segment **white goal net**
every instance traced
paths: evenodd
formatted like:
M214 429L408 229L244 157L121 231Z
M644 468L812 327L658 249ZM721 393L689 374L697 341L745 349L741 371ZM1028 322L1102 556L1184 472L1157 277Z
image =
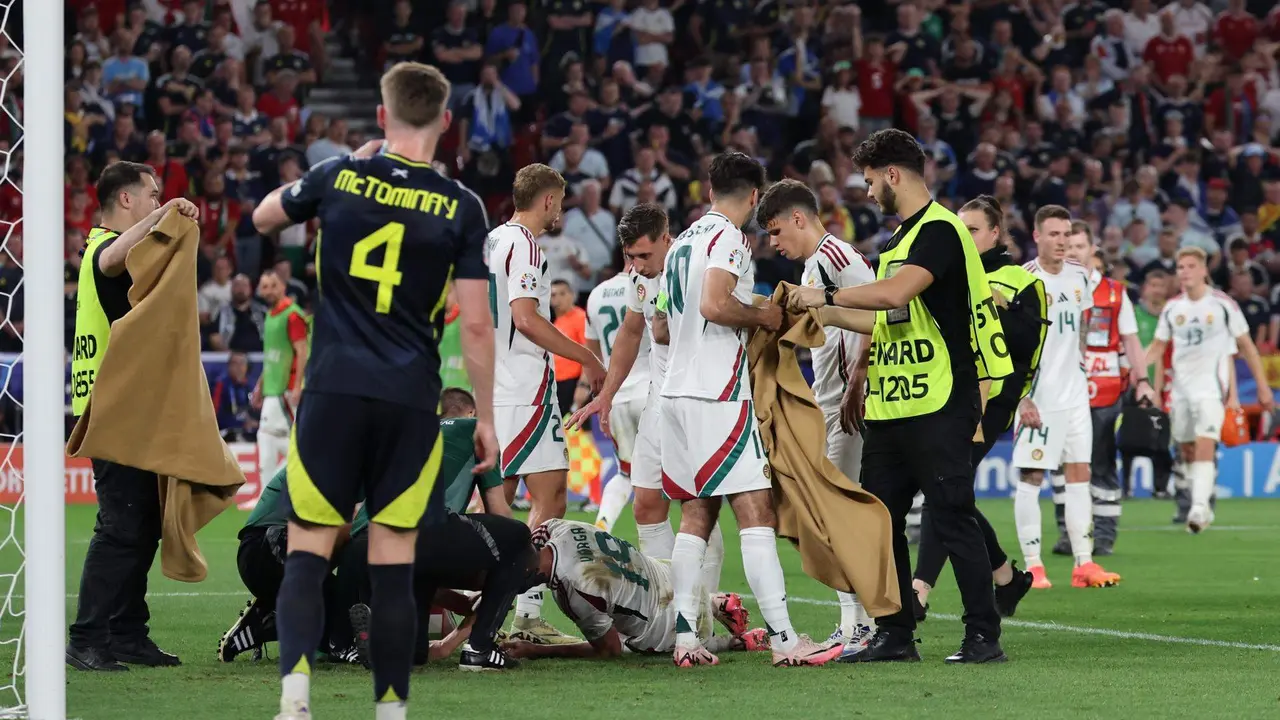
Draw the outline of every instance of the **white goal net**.
M26 717L23 677L25 672L23 575L25 562L21 510L23 498L22 465L22 354L10 352L21 343L24 328L22 286L23 237L20 219L13 215L15 199L20 213L22 185L22 39L17 0L0 0L0 97L0 157L3 161L0 179L0 257L0 350L10 350L0 353L0 592L4 593L0 613L0 657L11 672L0 681L0 718Z
M63 101L63 4L57 0L0 0L0 666L10 671L0 677L0 717L60 720L65 717L65 669L62 663L66 613L64 516L65 360L63 329L68 298L64 286Z

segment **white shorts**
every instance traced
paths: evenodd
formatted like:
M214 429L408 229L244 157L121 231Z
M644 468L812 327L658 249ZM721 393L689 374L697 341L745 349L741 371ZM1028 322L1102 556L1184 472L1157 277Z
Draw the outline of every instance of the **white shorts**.
M661 399L655 388L650 394L640 418L632 459L630 476L633 488L656 490L662 490L662 460L660 447L661 407Z
M495 428L501 450L501 470L504 478L519 477L541 472L568 469L568 453L558 407L553 404L530 406L498 406L494 408Z
M724 402L685 397L665 398L661 399L662 415L661 429L662 483L664 493L672 500L687 500L702 497L728 496L771 488L771 472L761 443L752 401Z
M863 442L862 436L858 433L851 435L846 434L841 427L839 410L837 412L824 414L826 429L826 456L843 474L855 483L860 484L860 476Z
M1192 443L1198 438L1205 438L1217 441L1221 439L1225 413L1225 407L1222 400L1213 398L1203 399L1186 399L1174 397L1171 404L1170 423L1172 441L1179 443Z
M1052 411L1041 411L1042 428L1034 429L1016 423L1015 428L1016 437L1012 465L1020 469L1056 470L1066 463L1090 463L1093 443L1092 419L1089 406L1083 404L1075 408Z
M610 416L610 421L617 457L622 474L630 476L637 433L647 400L643 397L613 404Z

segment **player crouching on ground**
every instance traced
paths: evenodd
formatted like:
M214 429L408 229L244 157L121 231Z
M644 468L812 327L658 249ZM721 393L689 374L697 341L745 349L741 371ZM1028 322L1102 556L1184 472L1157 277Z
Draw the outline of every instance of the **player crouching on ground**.
M532 544L539 554L536 582L545 582L560 609L575 622L588 641L575 644L545 645L519 640L504 643L503 649L514 658L583 657L616 657L625 652L670 653L675 649L677 619L669 564L644 555L627 542L586 523L555 519L546 521L533 532ZM701 594L696 631L703 646L712 651L769 649L768 633L762 628L747 631L749 616L738 595L730 593ZM729 635L713 635L714 620L729 630Z

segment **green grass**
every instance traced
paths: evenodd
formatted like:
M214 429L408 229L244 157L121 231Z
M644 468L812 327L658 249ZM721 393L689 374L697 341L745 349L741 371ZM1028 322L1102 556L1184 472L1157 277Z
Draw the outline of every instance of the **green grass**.
M1236 499L1218 506L1218 526L1203 536L1191 537L1169 525L1170 504L1152 501L1126 504L1117 555L1104 564L1125 577L1118 589L1076 590L1069 587L1069 559L1051 557L1048 570L1056 588L1032 592L1002 640L1012 661L1000 666L951 667L941 661L961 640L958 599L948 570L931 599L934 615L920 628L922 664L881 666L840 665L817 669L773 669L763 654L725 654L720 667L677 672L666 657L629 657L613 662L539 661L503 675L465 675L447 660L414 672L412 707L416 717L473 718L670 718L858 716L880 718L1022 718L1161 717L1263 718L1280 716L1280 502ZM97 720L149 718L270 718L275 712L278 684L275 663L215 662L215 643L246 600L235 569L236 532L244 514L229 511L199 535L210 566L209 580L192 586L152 575L152 637L184 659L183 667L110 674L68 673L68 716ZM322 666L313 681L313 707L319 719L371 717L369 674L356 667ZM782 547L794 625L800 630L824 638L838 618L833 592L803 575L794 549ZM93 508L68 508L67 591L74 593L93 521ZM747 592L735 535L727 531L723 588ZM1082 632L1083 628L1268 646L1260 650ZM982 503L1009 548L1016 550L1009 501ZM549 601L548 617L564 629L572 628ZM621 536L635 538L629 515L617 530ZM12 553L0 555L0 572L12 572ZM0 669L12 663L7 647L0 648ZM67 616L74 617L75 597L67 599ZM13 618L5 618L4 635L12 632Z

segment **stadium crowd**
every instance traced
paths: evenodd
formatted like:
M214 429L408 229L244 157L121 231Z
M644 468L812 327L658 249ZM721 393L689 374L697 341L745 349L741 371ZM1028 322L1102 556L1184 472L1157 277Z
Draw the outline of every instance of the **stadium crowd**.
M761 159L773 177L801 178L819 194L824 226L874 260L898 220L882 216L848 158L870 131L891 126L913 131L928 154L927 178L936 196L953 209L982 193L995 196L1004 208L1015 254L1031 257L1030 218L1041 205L1061 204L1094 228L1113 276L1131 287L1147 344L1160 308L1175 291L1172 269L1178 248L1197 245L1209 254L1215 282L1239 302L1260 348L1272 350L1280 333L1280 253L1280 71L1280 10L1265 2L1062 2L1058 0L856 3L839 0L502 0L396 1L357 5L306 0L70 0L65 91L67 312L71 328L80 250L99 209L93 178L115 158L145 162L157 170L165 199L186 195L198 203L203 231L199 276L204 348L260 352L265 306L254 294L264 267L282 274L289 295L305 308L315 277L308 264L315 228L295 227L274 240L257 234L249 217L267 192L324 160L360 146L364 135L305 106L308 89L323 83L329 23L370 78L398 60L419 60L439 66L453 84L453 130L436 154L439 168L481 193L493 219L507 216L513 172L531 161L546 161L570 182L562 228L539 239L553 278L565 280L582 305L589 291L620 268L615 226L622 213L640 201L666 206L678 231L706 212L708 159L731 148ZM753 252L759 291L799 278L801 266L772 251L762 234ZM10 164L9 182L0 187L0 221L17 222L22 209L20 165ZM17 226L0 270L0 291L21 281L21 226ZM0 350L20 350L22 306L17 296L0 333ZM21 121L20 69L5 94L7 115ZM0 35L0 70L13 74L18 55ZM0 141L15 144L21 130L5 118ZM237 361L228 368L227 386L244 385Z

